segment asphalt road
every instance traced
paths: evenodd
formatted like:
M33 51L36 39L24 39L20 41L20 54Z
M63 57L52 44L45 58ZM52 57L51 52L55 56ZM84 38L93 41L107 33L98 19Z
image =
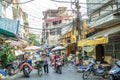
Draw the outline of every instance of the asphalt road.
M43 77L38 76L37 74L37 70L33 70L30 75L31 76L27 78L25 77L24 77L22 72L17 75L17 78L13 79L15 80L83 80L82 77L82 73L78 73L74 67L69 66L67 67L63 67L62 72L62 74L55 73L54 69L51 67L49 67L49 74L45 74L45 73L41 76ZM90 79L87 80L104 80L97 77Z

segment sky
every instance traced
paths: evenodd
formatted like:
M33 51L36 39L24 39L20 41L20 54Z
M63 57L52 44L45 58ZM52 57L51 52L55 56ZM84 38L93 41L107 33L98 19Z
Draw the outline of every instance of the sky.
M42 25L43 19L42 21L43 16L42 12L47 10L48 9L57 9L59 7L63 7L61 6L66 7L70 10L71 10L71 4L69 3L60 3L49 0L35 0L25 4L20 4L21 8L22 6L23 11L27 13L28 15L29 27L36 28L38 29L30 29L30 32L37 34L39 34L43 31L41 30L39 29L42 29ZM86 14L86 5L84 4L85 5L80 4L81 6L81 11L80 9L82 15ZM83 2L84 3L87 1L85 0L79 0L81 4ZM28 0L19 0L21 1L21 3L26 1L30 1ZM70 0L56 0L59 1L72 1ZM71 0L73 1L75 0ZM73 7L74 9L74 6Z

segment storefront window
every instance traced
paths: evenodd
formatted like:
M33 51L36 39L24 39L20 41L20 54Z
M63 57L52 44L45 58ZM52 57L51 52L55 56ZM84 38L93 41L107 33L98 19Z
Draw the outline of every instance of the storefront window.
M113 37L112 37L109 39L109 43L105 45L105 55L109 56L113 54L115 54L117 59L120 59L120 36L115 36Z

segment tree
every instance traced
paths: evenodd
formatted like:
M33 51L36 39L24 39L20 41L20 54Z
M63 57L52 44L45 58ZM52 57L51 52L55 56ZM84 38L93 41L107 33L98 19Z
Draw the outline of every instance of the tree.
M39 41L36 40L37 38L35 34L31 33L29 33L29 40L31 40L32 44L33 42L35 46L40 46L40 45Z
M4 67L9 64L9 63L14 61L15 59L15 55L12 53L11 48L9 43L5 43L5 46L1 56L2 66L3 67Z

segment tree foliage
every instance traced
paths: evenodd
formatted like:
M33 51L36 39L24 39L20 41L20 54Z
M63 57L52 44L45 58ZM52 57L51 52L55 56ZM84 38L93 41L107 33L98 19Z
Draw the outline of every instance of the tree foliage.
M37 38L35 34L31 33L29 33L29 41L30 39L32 43L33 42L35 46L40 46L40 44L38 40L37 42Z
M15 55L12 53L11 48L9 44L10 43L5 43L5 46L1 56L2 66L3 67L4 67L9 64L9 63L14 61L15 59Z

